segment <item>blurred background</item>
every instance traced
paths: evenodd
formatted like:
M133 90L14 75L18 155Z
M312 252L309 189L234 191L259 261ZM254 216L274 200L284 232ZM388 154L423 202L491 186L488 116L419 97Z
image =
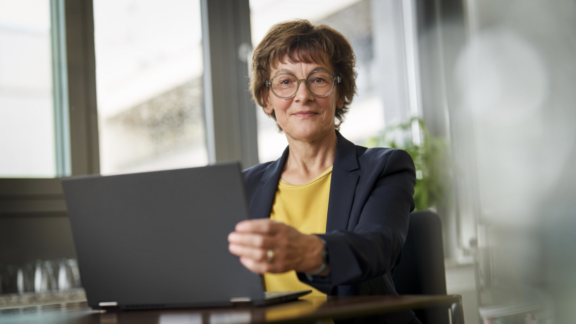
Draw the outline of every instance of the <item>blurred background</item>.
M343 135L359 145L400 147L410 152L417 164L417 209L434 209L442 219L448 293L462 294L466 323L572 323L576 301L576 255L572 240L576 235L576 217L571 209L576 191L576 173L572 164L576 157L576 2L568 0L324 0L320 1L224 0L92 0L0 0L0 295L0 307L83 298L74 249L58 178L86 174L113 174L190 167L238 159L246 167L278 158L288 143L271 118L252 102L247 90L251 52L268 30L276 22L299 18L334 27L348 38L357 56L358 92L341 129Z

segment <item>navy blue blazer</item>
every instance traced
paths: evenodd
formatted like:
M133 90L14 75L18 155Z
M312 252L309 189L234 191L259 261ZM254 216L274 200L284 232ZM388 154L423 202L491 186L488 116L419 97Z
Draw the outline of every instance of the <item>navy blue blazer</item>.
M393 271L403 247L408 229L409 214L414 208L413 196L415 183L415 170L413 162L409 154L402 150L386 148L367 148L354 145L337 132L338 141L331 179L326 230L326 234L318 235L326 241L330 274L326 277L314 276L311 281L303 274L298 274L299 280L329 295L397 295L392 278ZM280 177L290 150L286 148L281 158L273 162L263 163L243 171L248 199L252 218L269 218ZM409 322L413 315L406 313L392 322Z

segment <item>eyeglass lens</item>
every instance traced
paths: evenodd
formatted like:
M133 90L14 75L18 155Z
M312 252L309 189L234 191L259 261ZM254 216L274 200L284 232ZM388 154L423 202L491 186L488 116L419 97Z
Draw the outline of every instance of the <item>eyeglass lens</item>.
M333 77L328 72L318 71L309 76L307 80L309 90L316 96L323 96L328 94L333 89L334 83ZM288 74L282 74L275 77L272 81L272 90L280 97L290 97L295 94L298 88L298 80L294 75Z

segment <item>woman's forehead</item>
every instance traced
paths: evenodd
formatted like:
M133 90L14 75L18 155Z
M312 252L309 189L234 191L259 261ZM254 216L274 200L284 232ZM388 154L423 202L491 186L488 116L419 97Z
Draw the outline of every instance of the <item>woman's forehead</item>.
M277 60L275 64L271 64L271 75L275 74L279 72L296 72L302 68L307 70L322 69L332 72L332 68L325 54L317 58L323 58L320 60L316 59L312 59L312 57L308 57L302 58L297 56L291 55L286 54L281 60Z

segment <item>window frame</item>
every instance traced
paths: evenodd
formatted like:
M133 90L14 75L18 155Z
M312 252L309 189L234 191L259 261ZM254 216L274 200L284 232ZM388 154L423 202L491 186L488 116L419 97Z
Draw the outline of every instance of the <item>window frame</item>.
M201 0L202 37L204 68L204 113L208 156L210 164L235 160L241 162L244 169L259 163L258 150L256 108L249 91L249 60L247 56L251 54L251 33L249 0ZM223 89L227 89L225 95L220 94Z
M53 72L57 174L57 178L0 178L0 217L47 216L66 217L66 207L60 181L63 176L75 176L100 173L95 61L93 0L51 0ZM210 164L235 160L240 161L245 169L258 163L256 110L248 89L248 61L238 53L245 53L245 44L251 44L249 0L201 0L202 28L204 55L205 116L207 145ZM211 89L232 89L228 96L222 96ZM229 73L233 73L236 78L229 78Z
M51 0L50 4L53 71L54 105L57 173L57 178L0 178L0 217L41 216L66 216L65 202L60 182L62 176L69 175L73 176L99 173L98 130L95 78L94 33L92 1Z

